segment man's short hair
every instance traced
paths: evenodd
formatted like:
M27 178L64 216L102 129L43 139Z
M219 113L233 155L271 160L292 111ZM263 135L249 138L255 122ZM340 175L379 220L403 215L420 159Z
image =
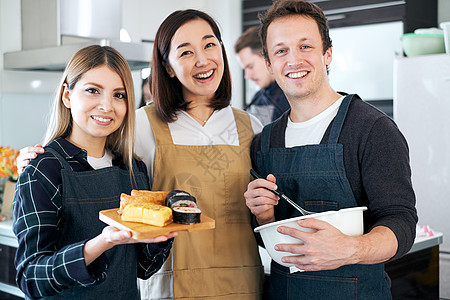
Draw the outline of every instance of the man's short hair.
M249 28L238 38L238 39L235 44L234 49L235 49L235 53L238 53L245 48L249 47L254 54L258 55L263 56L261 38L260 40L259 34L260 26L253 26Z
M260 32L261 42L263 49L263 54L266 60L270 62L267 51L267 30L270 24L276 19L294 15L299 15L312 18L317 24L321 35L323 48L323 53L333 46L329 34L329 27L327 19L322 10L315 4L302 0L276 0L267 12L258 14L258 16L261 22L261 30Z

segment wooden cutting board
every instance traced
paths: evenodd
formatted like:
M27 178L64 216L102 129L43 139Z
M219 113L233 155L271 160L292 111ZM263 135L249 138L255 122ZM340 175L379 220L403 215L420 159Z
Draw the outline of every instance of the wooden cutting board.
M166 235L171 232L178 231L193 231L215 229L215 220L202 214L201 213L200 223L189 225L184 224L172 223L164 227L160 227L142 223L121 221L121 217L117 212L118 208L113 209L105 210L99 212L99 219L107 224L115 227L122 230L127 230L133 233L132 234L133 238L138 239L143 239L156 237L162 235Z

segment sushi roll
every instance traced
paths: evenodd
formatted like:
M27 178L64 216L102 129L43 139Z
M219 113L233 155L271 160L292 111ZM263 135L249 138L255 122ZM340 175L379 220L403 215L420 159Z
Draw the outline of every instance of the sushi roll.
M173 222L181 224L189 224L187 225L195 224L200 222L201 210L197 207L176 206L172 208Z
M192 207L194 208L198 207L196 201L195 197L191 196L175 196L171 198L167 204L167 206L171 208L178 207Z
M173 190L167 194L166 198L167 200L171 198L173 196L178 196L182 195L189 196L191 195L187 192L182 190Z
M196 201L195 197L185 192L181 192L177 193L174 193L171 197L167 197L166 202L166 206L167 206L171 208L174 206L186 206L197 207Z
M187 197L191 196L188 192L180 190L174 190L170 192L169 192L167 196L166 197L166 206L171 207L171 206L174 202L175 199L179 200L179 199L183 197ZM173 199L171 199L175 197L177 197L178 198ZM193 199L188 199L191 200Z
M167 196L166 201L167 206L172 209L173 213L173 222L183 224L192 224L199 223L200 221L201 210L198 208L195 197L191 195L187 192L180 190L175 190L170 192Z

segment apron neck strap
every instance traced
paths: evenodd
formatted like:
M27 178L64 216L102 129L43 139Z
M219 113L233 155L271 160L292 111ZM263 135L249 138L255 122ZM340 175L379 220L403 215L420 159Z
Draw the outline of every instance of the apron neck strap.
M151 104L144 107L145 110L153 131L155 137L156 145L174 144L172 138L168 124L160 119L156 112L155 104Z
M328 144L337 144L337 143L348 109L351 101L354 95L347 95L343 100L340 106L337 114L333 122L328 141ZM277 123L276 121L275 123L271 123L265 126L261 134L261 151L264 153L269 151L270 147L272 127L273 124ZM286 127L288 114L287 114L283 117L284 127ZM284 121L284 117L287 119ZM277 121L281 123L281 120Z
M57 151L54 149L46 146L45 151L50 153L54 155L58 160L62 166L63 169L67 169L72 170L72 168L65 158Z
M353 97L353 95L347 95L343 100L340 106L337 114L333 122L328 141L328 144L337 144L338 139L349 107L349 105Z
M252 128L250 116L245 112L232 107L232 109L237 129L238 133L239 143L240 146L248 147L246 146L252 143L251 142L253 138L253 130Z
M269 152L270 144L270 140L272 125L274 123L270 123L264 127L261 136L261 149L263 153Z

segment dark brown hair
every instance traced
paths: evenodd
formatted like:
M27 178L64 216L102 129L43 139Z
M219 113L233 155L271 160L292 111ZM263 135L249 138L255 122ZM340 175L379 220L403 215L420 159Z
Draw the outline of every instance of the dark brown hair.
M179 28L186 23L192 20L201 19L206 21L211 27L214 34L221 44L224 68L223 76L221 81L210 106L216 110L224 108L230 104L231 98L231 77L226 54L224 46L222 44L222 40L219 28L215 21L207 14L198 10L188 9L174 12L167 17L160 26L156 34L153 51L152 66L152 90L156 111L161 120L168 122L173 122L176 118L176 112L180 110L187 110L189 102L186 102L182 93L182 86L179 80L175 77L171 78L168 73L164 65L165 64L169 65L168 57L170 50L171 41L174 35Z
M238 53L245 48L249 47L251 50L253 54L263 56L261 40L259 36L260 26L253 26L249 28L238 38L238 39L235 44L234 49L236 54Z
M323 55L332 45L332 43L329 34L329 27L327 19L322 10L315 4L302 0L276 0L266 13L260 13L258 16L261 22L260 38L261 38L263 50L263 54L266 60L270 62L267 51L267 30L270 24L276 19L292 15L300 15L309 17L315 20L318 26L321 35L323 47Z

